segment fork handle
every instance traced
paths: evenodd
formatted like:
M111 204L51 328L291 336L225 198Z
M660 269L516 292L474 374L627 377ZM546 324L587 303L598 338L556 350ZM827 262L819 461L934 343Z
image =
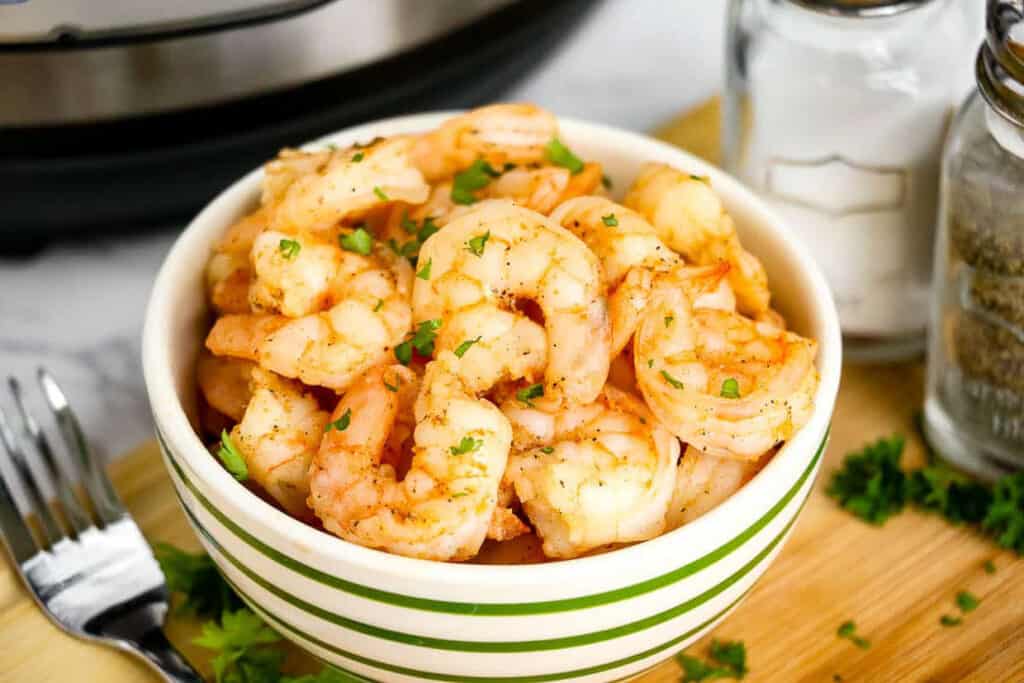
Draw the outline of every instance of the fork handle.
M167 639L162 629L158 627L154 627L138 638L131 641L134 652L142 658L161 674L167 683L203 683L203 678L174 647Z

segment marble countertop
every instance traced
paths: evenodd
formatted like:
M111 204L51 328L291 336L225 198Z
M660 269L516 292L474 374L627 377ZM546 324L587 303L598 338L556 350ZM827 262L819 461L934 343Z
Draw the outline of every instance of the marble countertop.
M102 240L87 246L54 246L29 259L0 260L0 370L31 383L37 365L46 365L64 386L95 450L107 457L118 456L152 435L152 429L140 364L140 339L143 316L151 283L176 234L166 232L139 237ZM507 95L508 99L533 101L557 113L646 131L718 91L721 83L725 0L609 0L601 4L553 57ZM5 395L0 407L11 408Z

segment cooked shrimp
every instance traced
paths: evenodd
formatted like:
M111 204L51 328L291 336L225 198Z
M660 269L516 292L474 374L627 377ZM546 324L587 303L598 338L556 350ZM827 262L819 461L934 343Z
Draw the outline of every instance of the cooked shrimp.
M519 205L546 215L562 202L594 191L600 183L601 173L599 164L586 164L581 172L574 175L566 168L554 166L545 166L537 168L519 167L504 172L481 191L482 197L511 199Z
M609 370L608 383L617 388L623 391L639 394L631 349L627 348L613 358Z
M691 521L711 510L735 493L761 469L760 462L749 462L701 453L697 448L687 446L677 469L675 488L666 519L668 529L673 529Z
M279 312L288 317L299 317L323 310L329 302L331 285L346 255L336 244L328 243L309 235L291 235L271 230L258 235L253 245L251 255L253 277L249 291L249 300L252 310L262 312ZM353 258L360 258L354 254L347 254Z
M261 365L287 377L296 378L307 384L342 391L359 375L375 365L385 362L395 345L399 344L410 330L412 317L409 301L413 273L407 260L396 255L382 245L377 245L375 252L367 257L347 253L343 265L331 286L330 299L335 302L329 310L291 320L261 340L258 347L258 359Z
M200 354L197 364L197 382L200 390L208 405L237 423L242 419L251 396L250 385L252 370L256 365L250 361L227 357L217 357L203 350Z
M261 204L266 209L275 206L281 202L290 186L301 177L305 176L322 174L333 154L333 149L322 149L310 151L288 148L281 150L275 159L265 164L262 185Z
M479 159L484 159L497 169L507 163L524 164L544 161L544 147L558 134L557 119L550 113L530 104L498 104L475 109L446 121L437 129L421 136L412 149L412 160L428 181L432 183L453 176Z
M664 531L668 507L675 484L675 473L680 444L669 432L659 426L642 401L607 385L596 402L553 413L527 408L513 402L502 406L513 425L518 450L510 457L509 474L526 513L542 538L545 555L555 558L572 558L603 545L640 541L654 537Z
M548 352L546 335L543 327L523 316L503 310L494 303L483 302L458 310L439 329L435 344L438 350L461 351L463 360L459 365L459 373L474 393L483 393L500 382L526 378L530 383L541 377L547 364Z
M402 341L411 327L411 311L409 300L413 275L407 260L397 256L379 244L375 252L367 257L346 253L342 266L331 285L330 300L335 303L328 310L298 318L268 314L226 315L217 320L207 337L206 346L213 354L257 361L264 367L286 377L302 380L306 384L341 391L360 374L370 367L386 361L393 347Z
M335 150L328 152L299 152L266 165L266 177L275 191L269 192L265 183L265 195L279 196L279 200L270 205L271 228L290 234L300 230L315 231L333 227L345 219L359 216L370 209L392 201L420 204L428 198L430 188L410 160L411 138L396 137L359 149ZM274 175L292 179L283 190L275 189L279 179L270 180Z
M498 541L507 541L525 534L530 533L530 529L520 518L513 509L513 505L519 504L515 493L514 486L508 478L503 478L499 487L498 500L488 528L487 538Z
M250 478L258 484L288 512L296 516L304 516L309 513L305 502L309 492L308 468L319 444L327 419L326 411L321 410L315 397L305 392L299 383L284 379L258 367L252 370L252 395L241 421L232 431L231 437L247 464Z
M665 164L648 163L643 168L624 199L624 204L637 211L649 220L662 240L693 264L709 264L724 261L730 264L730 283L742 313L754 315L768 308L770 296L763 267L757 259L742 248L732 220L725 212L721 201L711 188L708 178L686 174Z
M798 335L755 322L735 312L706 308L695 308L682 288L661 288L640 320L634 339L634 365L642 393L661 422L686 443L712 455L752 460L789 437L809 419L817 377L814 365L815 343Z
M656 270L640 266L631 269L609 298L609 313L612 325L612 354L618 354L625 349L632 338L641 318L648 309L650 301L656 290L667 288L680 288L696 306L720 308L733 311L735 302L725 277L729 271L728 264L721 263L716 265L699 267L678 265L669 270Z
M678 256L662 242L654 228L638 213L603 197L585 196L568 200L558 206L551 214L551 219L577 236L598 256L602 266L606 286L611 290L620 284L632 268L663 269L682 264Z
M455 214L443 229L429 238L420 250L419 263L430 264L429 279L417 279L413 291L414 318L418 321L450 317L456 312L482 302L492 302L512 311L519 299L533 300L543 312L547 337L547 366L545 372L544 402L555 406L567 402L589 402L595 398L606 380L609 361L610 328L597 259L578 238L540 214L514 205L510 200L486 200Z
M211 304L218 313L249 313L248 292L251 276L249 254L256 238L266 227L267 219L266 210L261 208L236 221L228 230L215 247L206 269L206 282Z
M443 352L427 366L422 389L415 401L416 427L411 465L400 482L392 465L381 464L383 447L398 411L408 410L415 394L415 377L411 370L399 365L374 367L360 378L342 398L330 419L350 418L347 428L328 430L310 469L310 504L327 530L349 541L403 555L436 560L465 560L475 555L486 536L496 507L498 488L507 460L512 434L507 420L494 405L469 393L453 371L459 360L451 352ZM385 381L399 390L394 393L385 385Z
M259 360L259 349L264 340L272 333L288 323L289 319L283 316L270 314L232 314L222 316L216 320L205 341L205 347L215 355L254 361Z

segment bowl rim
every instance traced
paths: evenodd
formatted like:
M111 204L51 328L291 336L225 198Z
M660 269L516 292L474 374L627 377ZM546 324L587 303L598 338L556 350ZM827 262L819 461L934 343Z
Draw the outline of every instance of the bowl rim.
M231 518L244 528L267 526L280 536L320 557L319 567L331 567L330 574L347 565L357 565L362 571L400 577L407 581L469 582L478 585L509 585L512 576L523 585L569 580L580 571L601 571L602 565L641 563L645 556L658 556L671 546L686 551L690 540L710 529L747 528L757 515L742 515L744 503L757 500L764 491L787 491L812 464L827 437L839 385L842 353L838 315L827 281L807 249L774 211L740 182L716 166L670 144L639 133L570 117L557 117L563 138L603 138L643 160L672 158L671 164L709 177L717 192L732 204L744 204L798 265L810 287L804 299L811 304L811 322L823 331L817 340L820 379L811 418L753 479L717 507L689 523L653 538L597 555L531 564L501 565L444 562L407 557L354 544L295 519L242 486L213 458L191 425L177 393L163 334L168 333L173 293L179 289L178 272L189 268L183 258L198 241L210 242L209 233L223 231L227 226L213 222L218 209L258 192L263 167L250 171L211 200L189 223L172 245L159 269L147 304L142 341L142 363L147 395L158 432L206 490L214 490L234 508ZM391 117L343 129L302 145L313 148L333 143L346 144L375 137L429 130L461 110L450 110ZM690 558L677 553L671 555L681 562ZM651 565L655 575L663 568Z

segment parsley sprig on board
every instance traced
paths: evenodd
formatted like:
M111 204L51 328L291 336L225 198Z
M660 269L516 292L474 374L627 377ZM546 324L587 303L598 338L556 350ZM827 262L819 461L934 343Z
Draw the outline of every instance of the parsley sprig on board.
M683 670L682 683L695 682L726 678L743 679L748 671L746 664L746 652L744 643L740 641L721 641L713 639L709 650L710 662L692 656L685 653L680 653L675 657Z
M275 645L282 639L259 616L245 606L217 571L208 555L188 553L168 544L155 544L154 550L170 590L183 598L177 612L208 618L202 625L201 635L192 642L214 653L211 661L216 683L346 683L352 679L337 670L326 668L315 674L292 677L280 671L286 654Z
M871 645L870 641L857 633L855 622L849 620L842 623L837 630L837 636L851 641L853 644L862 649L869 649Z
M834 473L826 492L845 509L871 524L881 525L891 516L902 511L908 503L922 510L936 513L953 524L970 524L993 539L998 545L1024 555L1024 472L1004 476L991 487L977 481L929 455L929 462L922 468L906 471L900 466L906 439L901 434L866 445L862 450L846 455L841 468Z
M241 601L217 571L212 559L204 553L188 553L166 543L156 543L154 547L154 553L166 580L168 588L171 592L180 594L183 598L176 608L176 613L201 617L217 616L226 611L232 611L242 606Z

